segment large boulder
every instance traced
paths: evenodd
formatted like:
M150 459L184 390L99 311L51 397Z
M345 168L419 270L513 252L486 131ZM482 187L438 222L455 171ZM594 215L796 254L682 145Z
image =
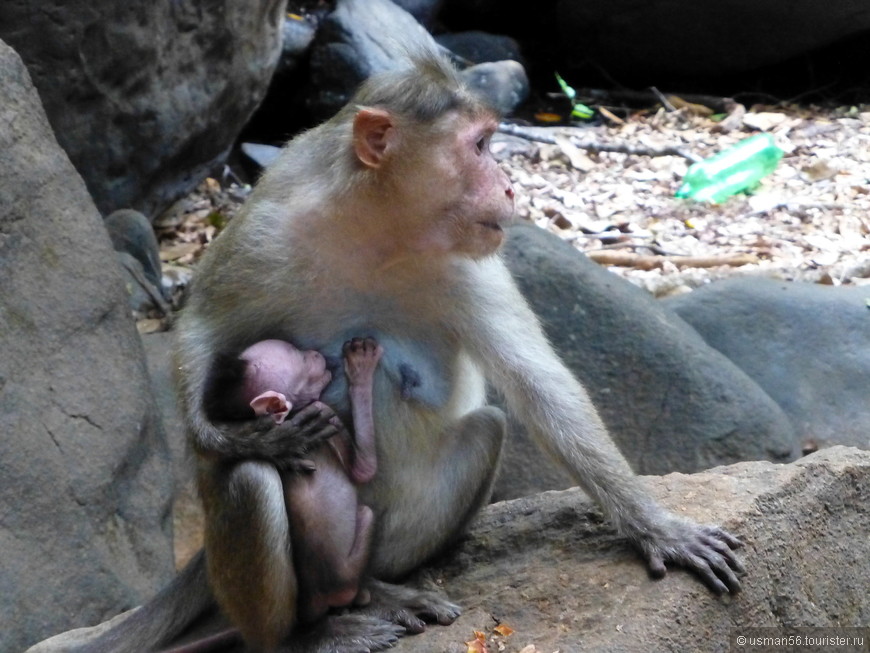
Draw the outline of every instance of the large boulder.
M690 472L743 460L791 461L798 453L797 439L785 414L749 376L705 342L690 326L644 291L593 263L558 237L532 225L518 224L510 229L503 256L558 353L586 387L618 446L638 473L659 474L674 471ZM495 493L501 499L544 489L561 489L570 485L519 429L509 440L503 468Z
M172 575L170 507L172 484L167 447L146 372L141 343L130 315L125 288L108 235L80 176L56 141L24 65L14 51L0 41L0 237L0 434L0 551L0 651L17 651L48 635L70 627L98 622L147 598Z
M0 36L18 51L30 70L58 139L84 179L103 216L116 209L133 207L151 216L191 189L217 164L223 160L245 122L264 95L281 51L284 3L280 0L233 0L216 4L202 0L179 2L126 2L119 0L48 0L38 3L16 1L0 3Z
M834 444L854 445L870 450L870 287L837 287L760 278L735 278L708 285L686 294L663 300L665 306L674 311L697 330L707 343L727 357L760 385L788 415L798 436L807 449Z
M335 10L329 14L320 26L311 52L311 80L314 90L308 102L314 117L321 119L329 117L348 102L359 84L372 75L408 66L408 53L418 44L428 50L437 50L438 46L434 39L412 15L390 0L338 0ZM466 68L462 73L469 86L500 112L508 113L527 97L529 90L525 69L519 62L510 60L488 62Z
M652 495L670 509L701 522L719 523L746 542L740 554L746 567L742 591L729 599L719 599L688 573L672 571L660 581L651 581L639 556L603 521L597 509L576 490L548 493L488 506L472 526L471 534L439 563L422 573L464 608L464 614L450 628L430 627L422 635L401 639L395 653L464 653L476 630L491 636L499 623L516 631L507 638L507 651L535 653L597 651L732 651L739 635L784 635L794 626L839 629L839 634L870 636L870 574L865 562L870 556L870 452L837 446L788 465L752 461L689 476L678 474L644 479ZM488 650L503 650L493 643Z

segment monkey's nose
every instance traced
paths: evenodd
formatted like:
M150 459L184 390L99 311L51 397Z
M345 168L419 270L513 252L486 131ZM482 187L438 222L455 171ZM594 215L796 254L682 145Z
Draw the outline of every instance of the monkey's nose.
M513 190L510 186L505 189L505 195L510 199L514 199L514 195L515 195Z

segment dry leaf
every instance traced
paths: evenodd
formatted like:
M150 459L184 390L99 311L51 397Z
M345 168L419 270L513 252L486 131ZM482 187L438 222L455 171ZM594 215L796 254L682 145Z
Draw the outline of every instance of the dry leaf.
M826 160L817 160L811 164L801 168L801 174L809 181L814 182L832 178L838 174L838 169L834 167Z
M508 626L504 624L500 624L494 628L494 632L504 637L510 637L514 632L514 630Z
M624 125L626 124L624 120L610 111L604 107L598 107L599 113L606 119L615 124L620 125Z
M668 95L666 98L673 107L677 109L683 109L693 115L705 117L711 117L714 113L713 109L704 105L695 103L689 102L678 96L674 95Z
M781 113L767 112L761 112L757 113L747 112L743 117L743 124L750 127L763 131L770 131L785 122L788 118L785 114Z
M554 137L557 144L561 150L567 157L573 168L582 172L588 172L595 168L596 164L581 150L570 142L568 138L558 135Z
M175 261L187 255L192 254L201 249L202 245L199 243L181 243L165 247L160 250L160 257L162 261L167 262Z
M481 631L474 631L474 639L464 643L467 645L467 653L489 653L486 644L486 635Z

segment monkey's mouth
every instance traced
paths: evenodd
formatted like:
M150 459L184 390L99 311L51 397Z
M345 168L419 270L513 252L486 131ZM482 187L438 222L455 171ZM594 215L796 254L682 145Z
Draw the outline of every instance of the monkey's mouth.
M480 221L476 224L478 224L487 229L493 230L499 232L503 231L502 226L495 222L485 221Z

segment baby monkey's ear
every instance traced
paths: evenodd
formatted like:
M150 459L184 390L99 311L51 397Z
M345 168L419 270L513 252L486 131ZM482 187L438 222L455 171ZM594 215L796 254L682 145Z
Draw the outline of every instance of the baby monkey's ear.
M268 415L272 415L276 424L281 424L289 414L292 408L292 404L287 400L285 395L281 393L273 391L266 391L253 399L249 404L257 416Z

